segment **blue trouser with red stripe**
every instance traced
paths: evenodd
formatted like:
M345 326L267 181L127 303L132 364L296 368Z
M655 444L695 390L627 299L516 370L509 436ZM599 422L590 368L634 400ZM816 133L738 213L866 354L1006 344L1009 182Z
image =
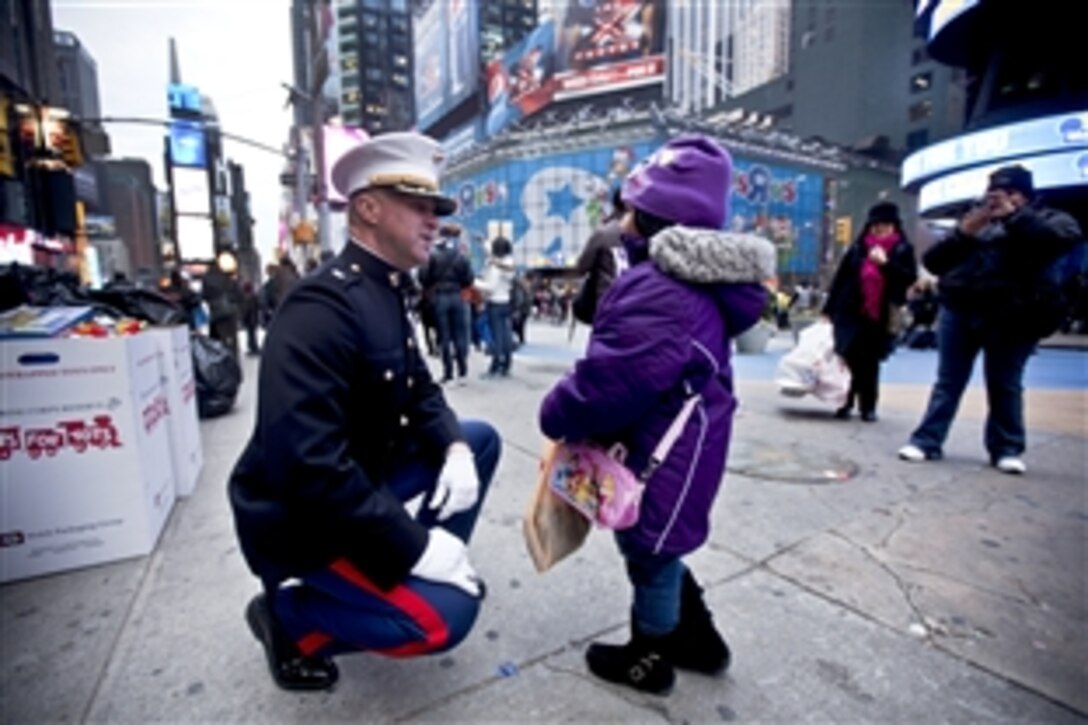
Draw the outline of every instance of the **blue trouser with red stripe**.
M458 644L469 632L478 614L480 601L456 586L433 582L410 576L390 590L384 592L346 559L336 560L328 567L299 578L299 583L280 587L271 599L278 622L305 656L330 656L348 652L370 651L391 656L409 656L444 651ZM492 426L478 421L462 421L461 428L474 455L481 488L476 506L448 518L441 526L468 543L499 459L501 440ZM441 468L419 460L397 472L386 484L405 503L424 493L424 500L416 519L428 528L437 524L434 511L427 507Z

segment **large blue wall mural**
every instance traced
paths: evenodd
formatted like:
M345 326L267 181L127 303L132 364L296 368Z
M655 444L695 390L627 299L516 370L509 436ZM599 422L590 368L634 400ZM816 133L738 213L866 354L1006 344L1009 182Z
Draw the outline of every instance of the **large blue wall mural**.
M590 234L611 210L610 196L633 166L659 145L659 141L649 140L627 145L598 147L500 163L473 175L448 180L444 190L458 200L459 208L454 219L465 227L476 262L484 255L483 243L500 222L511 227L516 259L523 266L572 265ZM750 160L734 155L734 176L730 204L730 229L757 233L773 241L779 249L779 273L816 274L820 263L820 241L824 208L824 176L809 169Z

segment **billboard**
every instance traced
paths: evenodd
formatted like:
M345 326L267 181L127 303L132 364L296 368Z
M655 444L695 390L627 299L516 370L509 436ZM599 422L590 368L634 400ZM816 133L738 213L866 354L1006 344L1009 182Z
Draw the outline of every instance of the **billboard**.
M415 92L417 127L423 131L475 92L478 77L479 55L479 37L477 13L469 0L446 0L432 4L414 23L414 58Z
M195 86L177 83L170 83L167 87L167 94L168 106L171 117L180 117L201 118L203 111L201 94Z
M665 68L664 43L666 10L664 0L567 0L559 5L556 17L560 19L556 40L555 98L559 100L664 81Z
M952 138L924 148L907 157L902 166L901 185L905 187L947 172L963 169L975 165L1078 148L1088 149L1088 110L1058 114L990 128Z
M554 4L554 18L547 20L500 58L488 64L486 75L489 109L486 127L487 135L494 135L509 125L539 111L552 102L616 91L663 82L665 75L664 35L665 23L665 0L560 0Z
M464 226L474 247L480 247L488 238L489 225L509 224L517 262L524 266L572 265L588 238L610 211L609 197L638 161L646 157L661 141L648 140L627 145L594 147L537 158L509 161L446 184L443 191L459 201L454 219ZM734 156L734 176L730 199L729 228L754 233L772 240L779 251L779 271L813 275L819 270L824 198L824 176L800 168L754 161Z
M550 20L539 26L499 58L490 62L487 68L487 89L489 110L485 126L487 136L495 135L507 126L544 108L553 99L554 53L554 22Z
M204 169L193 169L181 167L173 167L172 172L175 209L177 214L210 215L210 194L208 172Z
M178 250L177 254L178 258L187 262L192 261L207 261L215 258L215 245L214 232L211 221L208 217L190 216L178 216L176 220L177 225L176 232Z
M175 120L170 123L169 138L169 146L171 162L174 167L183 167L206 168L207 159L204 129L200 123L180 120Z
M946 175L924 184L919 190L918 203L920 213L936 212L951 205L959 205L978 199L986 189L989 175L1009 162L1003 161L973 168ZM1088 194L1088 150L1081 149L1060 153L1020 157L1014 162L1022 165L1032 172L1035 189L1043 192L1048 189L1067 187L1083 187Z

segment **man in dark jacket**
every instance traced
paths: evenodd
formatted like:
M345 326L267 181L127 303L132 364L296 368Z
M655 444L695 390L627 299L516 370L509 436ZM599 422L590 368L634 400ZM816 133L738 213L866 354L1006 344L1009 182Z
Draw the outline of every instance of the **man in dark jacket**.
M201 291L209 309L209 336L223 343L231 352L235 359L239 359L238 331L243 301L241 288L235 276L237 272L237 262L231 253L222 253L213 263L203 277Z
M1082 235L1076 221L1065 213L1034 204L1033 174L1022 166L1008 166L991 173L984 201L965 214L954 233L925 252L922 263L940 278L938 287L942 309L938 324L939 368L926 412L907 445L898 450L900 459L915 462L941 458L942 448L978 354L983 353L988 406L984 442L992 464L1004 473L1021 474L1027 472L1022 457L1026 444L1023 410L1023 372L1040 338L1054 331L1060 314L1053 309L1057 291L1049 274L1056 260L1073 248Z
M473 286L474 278L468 259L461 252L458 245L461 229L456 224L446 224L439 230L440 242L419 274L420 282L433 301L443 368L442 384L453 380L455 362L458 381L462 383L466 380L469 337L470 311L463 294Z
M487 423L457 420L419 353L404 295L408 270L426 261L437 230L437 216L452 213L454 202L438 193L439 145L416 133L393 133L375 137L344 155L332 169L333 183L348 201L350 239L338 257L298 282L281 303L263 348L255 432L230 477L229 491L242 553L266 590L251 601L245 615L254 634L264 646L273 678L284 689L327 689L339 677L331 656L364 649L396 657L432 653L451 648L468 635L484 592L468 557L466 547L499 457L501 439Z

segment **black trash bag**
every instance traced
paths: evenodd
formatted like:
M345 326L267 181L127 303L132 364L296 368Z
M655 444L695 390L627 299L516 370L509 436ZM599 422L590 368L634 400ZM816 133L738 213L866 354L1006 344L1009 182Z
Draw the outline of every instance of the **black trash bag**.
M107 289L92 290L87 293L94 302L114 309L120 312L120 316L134 318L155 325L174 325L187 323L186 315L180 306L157 291L139 288L134 286L118 286Z
M74 273L56 270L49 268L14 263L0 266L0 312L25 304L40 307L61 306L89 306L101 308L80 285L78 278ZM109 314L112 310L107 308L97 310Z
M242 373L239 363L222 342L199 334L193 334L191 338L191 345L198 413L199 418L203 419L217 417L230 411L233 406L241 383Z

